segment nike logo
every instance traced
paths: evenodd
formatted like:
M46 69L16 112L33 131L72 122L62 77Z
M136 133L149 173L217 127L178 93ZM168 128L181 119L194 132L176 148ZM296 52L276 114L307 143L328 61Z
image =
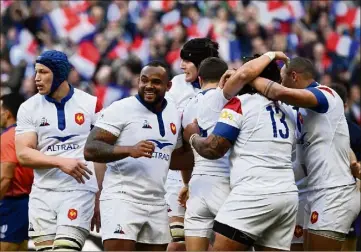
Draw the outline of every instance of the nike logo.
M48 137L48 139L51 138L55 139L59 141L64 142L76 136L80 136L78 135L69 135L64 137L54 136Z
M150 141L155 143L159 149L163 149L164 147L174 145L171 143L166 143L168 142L163 143L159 141L151 139L146 140L149 141Z

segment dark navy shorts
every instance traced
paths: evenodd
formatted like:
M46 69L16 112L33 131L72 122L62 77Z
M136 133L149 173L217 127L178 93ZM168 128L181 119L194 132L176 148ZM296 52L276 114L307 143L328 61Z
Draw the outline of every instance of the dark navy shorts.
M0 242L20 243L24 241L29 239L28 234L28 226L29 224L28 211L29 195L17 197L6 197L0 201Z

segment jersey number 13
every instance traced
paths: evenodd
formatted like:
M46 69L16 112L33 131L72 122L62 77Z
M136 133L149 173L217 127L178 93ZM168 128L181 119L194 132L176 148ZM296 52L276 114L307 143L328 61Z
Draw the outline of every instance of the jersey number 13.
M266 107L266 110L269 111L273 129L273 137L276 138L279 136L284 139L287 139L289 136L289 129L286 121L285 120L285 113L276 106L274 107L271 105L270 105ZM277 121L276 123L275 113L277 114L281 114L281 117ZM281 129L280 128L280 127L284 128L283 130Z

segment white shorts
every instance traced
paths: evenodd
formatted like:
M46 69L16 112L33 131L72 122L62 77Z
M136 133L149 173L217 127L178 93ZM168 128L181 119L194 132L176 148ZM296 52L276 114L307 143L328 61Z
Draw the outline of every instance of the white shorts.
M168 216L171 217L184 217L185 213L185 208L179 205L178 199L179 193L183 186L183 184L182 180L173 179L171 178L167 178L165 185L166 194L165 195L165 199L167 203L168 207Z
M294 192L274 194L264 195L243 195L237 191L237 187L232 189L230 194L220 209L216 217L216 221L236 229L246 234L255 240L255 244L267 247L284 250L289 250L290 248L296 221L297 210L298 206L298 193Z
M305 229L332 231L347 234L349 231L352 223L356 218L360 212L360 192L354 184L346 186L331 188L309 191L307 197L304 217Z
M297 215L296 220L296 224L294 232L294 235L292 240L292 244L302 244L304 241L303 233L304 225L304 211L306 203L307 197L307 192L300 192L299 195L299 201Z
M54 234L56 234L57 227L65 225L67 226L80 227L89 231L92 217L94 213L95 199L95 193L88 191L53 191L46 189L41 189L33 186L30 196L29 203L29 236L33 237Z
M187 208L185 214L185 236L191 236L211 238L213 233L213 227L215 216L230 192L230 182L229 177L223 177L204 175L193 175L190 181L189 188L189 198L187 202Z
M115 239L119 239L132 240L140 243L153 244L166 244L171 242L171 235L169 225L167 210L167 206L147 205L131 202L119 199L112 199L108 200L101 200L100 203L102 240Z

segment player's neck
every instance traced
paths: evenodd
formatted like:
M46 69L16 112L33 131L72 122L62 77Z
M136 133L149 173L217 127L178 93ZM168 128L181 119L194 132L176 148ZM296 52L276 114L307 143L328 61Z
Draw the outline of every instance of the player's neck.
M316 81L313 79L302 79L296 84L298 84L297 87L298 89L302 89L306 88L314 82Z
M5 128L8 128L13 125L16 124L16 120L13 118L9 119L8 119L5 125Z
M203 91L208 89L217 88L218 84L217 82L209 82L207 83L203 83L202 87L201 88Z
M69 85L67 81L64 81L54 92L51 96L52 98L58 102L61 102L62 99L67 96L70 90L70 89Z

